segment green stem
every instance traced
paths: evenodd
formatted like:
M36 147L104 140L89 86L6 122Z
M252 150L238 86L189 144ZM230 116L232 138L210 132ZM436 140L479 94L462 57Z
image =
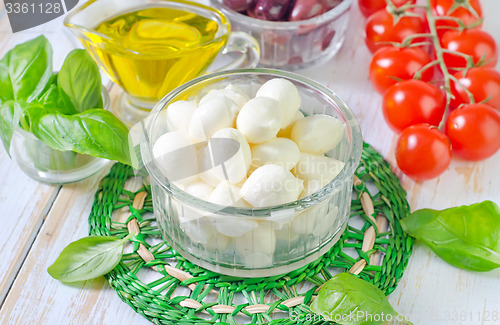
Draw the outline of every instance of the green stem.
M430 62L423 67L418 70L415 74L413 78L418 80L422 79L421 78L422 73L430 68L440 64L439 60L435 60Z
M427 5L425 9L431 37L435 51L436 56L436 60L443 74L444 82L444 87L446 96L446 100L445 111L441 120L438 126L438 130L442 130L445 124L450 108L450 103L452 98L451 89L451 75L444 61L443 55L444 51L440 43L438 36L436 25L436 18L432 13L430 0L426 0Z
M474 95L470 92L470 90L461 83L460 82L455 76L451 75L450 74L450 78L455 84L460 86L466 93L468 97L470 103L473 104L475 103ZM467 73L467 69L469 68L467 68L463 70L463 73L464 77Z

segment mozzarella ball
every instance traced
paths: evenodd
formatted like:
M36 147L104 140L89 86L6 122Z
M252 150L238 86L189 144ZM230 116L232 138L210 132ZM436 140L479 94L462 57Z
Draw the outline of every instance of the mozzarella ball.
M300 152L296 144L292 140L285 138L275 138L260 144L253 145L251 149L252 165L253 168L257 168L267 164L274 164L282 166L289 170L295 167L300 157Z
M279 101L283 114L283 119L281 128L287 127L293 120L301 104L301 98L296 86L291 82L285 79L280 78L276 78L268 81L262 85L256 93L256 97L264 97L273 98Z
M192 116L197 107L194 102L188 101L180 100L169 105L165 111L167 123L168 127L170 131L178 131L187 132L190 122Z
M206 244L212 239L213 239L216 232L209 219L205 217L200 217L192 220L186 219L181 219L180 226L181 230L196 244Z
M304 114L299 110L298 109L294 118L290 124L284 128L283 128L278 132L277 136L280 137L290 138L291 132L293 128L293 127L298 120L305 118Z
M243 106L237 117L236 122L237 128L244 136L249 143L261 143L269 140L275 137L281 127L283 120L283 115L277 100L265 97L258 97L250 100Z
M153 156L157 161L162 171L169 180L185 184L191 183L197 179L197 174L199 173L197 152L195 147L187 135L179 131L173 131L161 135L156 141L153 147Z
M230 84L229 84L223 89L232 90L233 90L248 98L249 98L253 97L254 91L252 91L252 87L253 89L252 83L248 83L244 84L241 83L236 85L232 83Z
M238 110L237 105L229 98L221 96L214 96L216 97L209 98L194 111L190 121L188 132L190 137L196 142L200 142L208 140L214 133L223 128L232 127Z
M296 142L301 152L304 152L314 154L323 154L333 149L341 140L343 136L345 126L340 120L332 116L320 114L314 114L316 115L311 115L297 121L293 126L290 137L295 142Z
M222 234L229 237L240 237L258 227L258 223L255 221L247 218L241 217L234 217L222 215L213 214L209 217L213 222L217 231Z
M202 181L196 181L192 183L185 186L184 191L189 194L200 199L207 201L212 193L214 189L212 186Z
M227 182L221 182L213 191L207 200L210 202L225 206L242 207L250 208L251 206L242 199L240 192L240 188Z
M206 161L205 152L204 154L205 150L203 149L199 151L200 163L200 170L202 170L202 172L198 175L201 180L215 188L216 187L221 183L221 180L216 176L214 171L210 169L208 170L203 170L203 166L204 162L202 161Z
M209 99L215 97L226 97L232 100L233 100L236 105L237 110L235 113L237 114L239 111L250 98L244 94L234 89L216 89L212 90L200 100L199 105L201 105Z
M328 212L328 200L317 203L315 206L310 207L299 214L292 220L290 226L292 231L299 234L312 234L318 225L319 224L324 224L322 221L325 216Z
M254 229L258 226L257 222L243 217L232 217L219 214L212 214L211 217L218 232L226 236L233 237L237 237L241 236L245 233ZM213 191L208 200L210 202L225 206L241 207L250 208L251 206L242 199L240 192L240 188L227 182L222 182Z
M254 207L264 207L277 205L291 202L297 199L303 188L303 181L296 178L292 173L281 166L272 164L267 164L255 170L248 178L241 188L241 194L244 200L251 204Z
M297 213L294 208L291 208L287 209L283 209L272 211L271 210L270 217L271 223L275 230L276 229L280 229L285 225L292 219L294 218Z
M335 206L330 208L326 215L322 216L318 216L316 224L313 230L313 234L321 238L326 235L337 230L336 228L336 224L339 221L338 214L339 211L338 206Z
M324 187L329 181L325 179L321 180L315 179L311 179L309 180L305 180L304 183L304 187L299 197L299 199L306 197L318 191Z
M204 217L206 213L201 210L195 208L187 205L180 202L174 202L174 204L178 213L178 217L181 223L190 221Z
M276 239L279 241L280 240L284 241L287 243L295 240L299 238L299 234L295 232L291 229L291 223L286 223L281 226L281 228L275 228Z
M255 254L262 254L264 258L267 262L267 257L271 257L275 250L276 246L276 238L274 230L272 227L265 225L267 226L261 226L251 231L246 233L242 236L238 238L235 238L235 246L237 251L243 256L255 256ZM258 262L252 259L252 266L256 267L258 266L253 264Z
M207 146L201 148L199 152L200 165L200 169L205 170L207 174L211 174L220 181L227 181L232 184L241 182L246 176L251 164L251 151L248 143L239 130L231 128L225 128L216 132L209 141Z
M299 161L293 170L295 176L303 180L316 180L325 185L335 178L345 165L344 163L333 158L328 157L320 155L314 155L306 153L301 153Z
M221 234L219 233L215 233L208 241L204 246L209 251L215 251L213 250L223 251L227 249L229 242L229 237Z
M314 206L306 210L299 214L291 221L290 226L291 232L299 234L312 234L316 223L316 215L319 209Z

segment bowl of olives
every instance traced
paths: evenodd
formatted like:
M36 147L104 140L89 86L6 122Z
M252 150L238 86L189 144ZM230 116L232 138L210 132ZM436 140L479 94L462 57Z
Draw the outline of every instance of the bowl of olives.
M222 11L230 19L233 31L243 31L253 36L259 43L261 51L260 66L288 70L294 70L308 67L328 60L338 52L344 40L347 27L352 0L210 0L212 5Z

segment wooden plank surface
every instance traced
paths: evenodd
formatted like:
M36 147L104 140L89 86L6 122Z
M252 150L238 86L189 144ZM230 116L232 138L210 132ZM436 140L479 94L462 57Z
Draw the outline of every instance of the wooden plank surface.
M24 207L16 214L25 221L0 228L0 235L9 234L14 231L29 238L36 238L18 274L0 311L0 324L32 323L37 324L148 324L146 320L121 301L102 278L78 284L67 285L54 280L47 274L46 269L68 243L88 234L87 219L98 182L105 172L76 185L64 186L59 193L39 232L34 224L42 222L44 213L41 206L47 206L52 199L51 195L36 198L36 193L47 192L46 188L29 180L19 181L23 175L4 157L0 155L1 175L0 208L10 214L19 206ZM398 288L390 297L390 301L401 314L411 316L415 324L500 324L500 271L481 273L461 271L444 263L425 247L417 245L409 266ZM339 94L354 111L360 122L365 140L373 145L390 161L394 163L394 150L395 136L387 127L380 112L381 97L373 91L367 77L368 65L370 56L363 43L362 36L363 18L354 7L345 45L336 57L325 64L299 72L323 83ZM454 159L449 171L435 180L418 184L402 176L412 209L427 207L442 208L460 204L469 204L486 199L490 199L500 204L500 173L496 170L500 164L500 153L489 160L473 164ZM486 15L485 26L500 43L500 27L494 13L500 12L500 2L496 0L482 0ZM22 261L27 248L17 250L17 255L9 252L9 248L1 247L1 257ZM25 184L23 188L14 193L9 188L18 184ZM11 41L4 38L0 41L4 50ZM23 230L30 222L34 229ZM5 287L12 279L2 279ZM49 31L56 39L57 30ZM3 274L3 262L0 266L0 274ZM26 193L34 193L28 200ZM67 49L66 45L62 44L60 49Z
M0 209L1 213L0 220L1 224L0 229L0 274L0 302L2 302L23 261L34 240L45 217L60 187L41 184L27 177L7 155L5 151L0 151L0 158Z
M2 146L0 150L0 212L2 210L0 232L0 275L0 304L4 299L6 294L36 236L45 217L59 190L59 186L46 185L35 181L26 176L9 157ZM68 51L75 46L75 41L67 37L67 33L63 32L60 27L61 20L55 21L45 25L36 31L30 30L12 35L2 1L0 9L0 58L16 44L26 41L37 36L42 32L47 36L52 43L57 43ZM55 51L54 55L55 65L58 69L67 52Z

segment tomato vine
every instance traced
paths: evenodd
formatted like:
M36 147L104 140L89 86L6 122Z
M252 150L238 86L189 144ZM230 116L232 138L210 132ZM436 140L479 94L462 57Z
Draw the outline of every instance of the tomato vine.
M446 170L451 160L452 151L464 160L481 160L490 157L500 149L500 126L500 94L500 73L492 68L498 61L497 45L491 35L480 29L483 21L482 10L479 0L425 0L424 4L407 1L386 0L385 12L376 11L369 16L365 28L365 41L369 49L374 52L370 66L370 79L375 89L384 96L382 104L385 119L395 132L400 133L396 150L396 160L403 173L418 181L436 177ZM358 0L361 9L365 12L370 11L365 0ZM410 25L410 17L426 23L424 28L419 27L415 19ZM429 150L429 143L438 146L440 150ZM478 130L478 123L486 130ZM487 82L488 88L481 85ZM407 80L415 80L412 84Z

